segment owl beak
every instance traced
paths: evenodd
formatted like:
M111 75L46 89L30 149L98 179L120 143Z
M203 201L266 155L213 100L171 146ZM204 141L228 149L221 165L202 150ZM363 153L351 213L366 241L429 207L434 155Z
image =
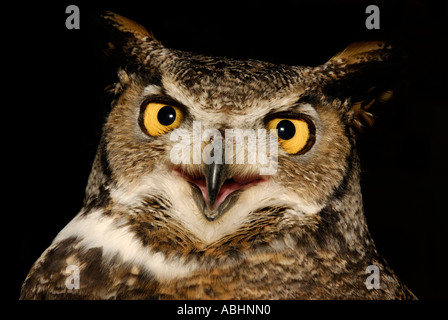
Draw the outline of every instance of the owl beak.
M205 166L205 177L208 196L208 200L210 207L213 207L216 201L221 188L227 178L226 173L226 165L217 163L213 163Z

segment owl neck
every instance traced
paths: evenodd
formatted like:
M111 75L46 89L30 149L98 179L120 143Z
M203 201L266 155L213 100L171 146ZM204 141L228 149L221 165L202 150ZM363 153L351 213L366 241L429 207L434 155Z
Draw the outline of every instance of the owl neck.
M323 208L319 214L320 219L318 231L311 236L315 242L314 245L324 250L333 251L342 257L345 253L355 260L359 260L366 256L372 257L377 255L373 241L368 230L364 213L362 196L360 182L360 167L358 155L354 149L349 165L349 170L342 184L333 195L327 205Z
M112 184L111 172L106 154L104 136L103 136L99 145L93 164L91 172L89 176L84 199L84 204L83 208L85 212L88 212L95 208L103 208L110 200L109 186Z

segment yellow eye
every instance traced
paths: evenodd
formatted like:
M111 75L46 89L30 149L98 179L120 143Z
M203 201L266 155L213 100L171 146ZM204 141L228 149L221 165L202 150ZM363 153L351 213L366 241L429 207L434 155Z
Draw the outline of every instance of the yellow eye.
M159 136L179 127L183 119L183 114L181 110L177 107L161 103L155 102L149 102L145 107L143 114L142 123L148 134L152 136Z
M267 129L272 129L277 130L277 136L280 144L285 151L290 154L294 154L303 153L308 151L314 141L314 128L308 122L303 119L276 118L271 120L267 123Z

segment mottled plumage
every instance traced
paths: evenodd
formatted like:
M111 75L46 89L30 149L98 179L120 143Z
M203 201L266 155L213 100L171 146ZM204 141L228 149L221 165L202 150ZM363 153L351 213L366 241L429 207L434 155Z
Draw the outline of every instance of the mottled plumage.
M371 115L365 110L375 98L381 97L400 57L393 48L383 43L363 43L352 45L319 67L296 67L252 60L238 60L210 57L166 48L141 26L112 12L103 16L106 33L111 37L106 44L106 53L118 69L118 82L108 89L114 96L112 109L103 129L103 133L86 190L84 205L80 212L61 232L33 266L22 288L21 299L390 299L415 298L376 251L365 221L359 180L360 166L357 154L354 128ZM176 142L169 133L148 135L146 108L152 104L167 105L179 121L178 128L190 133L196 120L202 132L213 127L223 134L226 129L266 129L272 119L298 120L307 129L305 137L306 145L300 152L287 152L279 145L277 171L271 175L260 175L260 164L172 163L170 153ZM368 290L365 269L370 265L377 265L380 271L380 288ZM66 287L68 265L79 267L79 289ZM211 140L201 142L201 150L206 147Z

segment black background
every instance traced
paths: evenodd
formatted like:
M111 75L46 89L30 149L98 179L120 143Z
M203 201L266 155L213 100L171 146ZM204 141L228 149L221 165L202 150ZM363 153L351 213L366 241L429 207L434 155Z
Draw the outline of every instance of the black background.
M379 251L405 283L421 299L447 298L447 208L447 131L445 122L448 117L446 95L448 90L446 52L448 13L446 6L435 2L414 0L398 1L260 1L176 2L156 3L152 1L126 1L89 4L83 1L19 4L3 13L15 23L9 23L7 29L12 39L4 49L12 55L13 62L4 61L4 67L12 67L10 86L4 94L13 98L10 105L14 115L3 117L5 127L9 125L8 141L12 141L8 154L3 156L13 161L3 175L14 174L4 199L6 213L15 217L12 243L19 245L14 250L13 288L10 292L14 300L18 298L21 284L31 266L56 235L76 214L81 207L87 179L108 109L102 90L112 81L111 70L104 70L95 53L91 20L97 16L100 10L108 9L137 21L150 29L165 46L200 53L238 58L251 58L293 65L317 65L323 63L350 43L363 40L388 40L407 50L410 58L407 71L391 102L373 111L377 117L375 125L360 135L358 147L361 159L363 196L368 224ZM65 26L65 8L71 4L79 5L81 16L80 30L67 30ZM381 30L367 30L365 9L371 3L380 7Z

